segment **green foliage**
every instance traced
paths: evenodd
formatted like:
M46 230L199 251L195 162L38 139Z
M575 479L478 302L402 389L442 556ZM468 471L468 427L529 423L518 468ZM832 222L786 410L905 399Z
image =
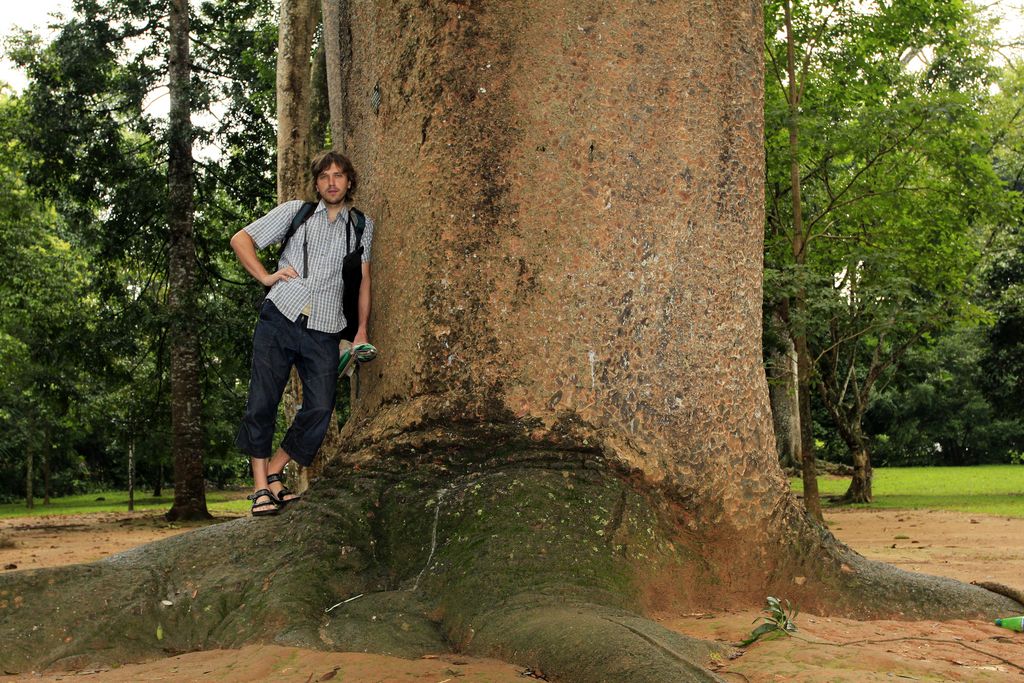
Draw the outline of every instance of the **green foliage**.
M766 309L776 312L785 301L789 334L806 336L814 369L814 400L828 416L834 434L851 450L867 446L864 417L882 390L902 372L908 352L930 344L947 329L986 322L992 315L971 296L985 248L994 234L1021 220L1020 192L1004 180L998 150L1015 124L1006 97L1020 99L1020 90L993 93L998 72L989 65L993 49L989 24L973 4L936 1L875 4L803 1L792 3L792 46L796 54L793 84L787 71L786 0L766 3ZM802 231L797 231L791 183L791 162L795 160L800 178ZM794 83L800 101L793 107Z
M0 313L0 347L6 361L0 375L8 396L0 399L0 423L13 435L0 451L0 462L12 472L24 467L25 449L53 440L56 450L51 463L57 493L86 490L100 484L125 485L129 448L136 452L138 478L157 488L170 464L168 335L176 321L168 319L166 121L150 101L159 101L166 81L166 0L75 0L72 13L49 42L24 32L7 41L7 53L28 72L29 85L21 97L5 97L0 125L0 173L11 192L0 201L0 247L9 263L24 264L2 285L17 305ZM244 404L255 299L263 292L241 270L227 245L229 236L274 203L274 55L276 48L276 4L266 0L206 1L192 18L194 76L192 91L199 154L196 177L196 254L200 267L200 331L208 478L222 486L247 473L246 461L231 445ZM23 476L0 483L0 499L22 491Z
M985 328L960 328L947 331L931 344L914 349L909 353L900 373L878 395L865 419L865 431L869 434L877 463L884 465L964 465L1010 462L1010 454L1024 442L1024 422L1000 409L986 390L987 385L1005 386L1006 374L986 372L982 361L989 352Z
M739 644L745 647L770 634L776 635L780 634L789 635L797 630L795 620L799 610L793 607L787 599L784 607L778 598L767 596L766 601L766 607L763 611L765 616L759 618L763 623L752 630L750 636Z
M9 191L0 202L0 252L6 263L13 265L0 281L0 296L6 304L0 311L0 343L5 361L0 368L0 422L6 437L0 458L10 472L18 472L25 452L31 450L54 466L73 466L78 462L71 450L73 442L67 430L87 408L87 398L93 388L97 357L90 341L96 329L98 302L89 289L88 258L60 235L63 222L51 206L38 199L25 180L29 157L15 134L24 112L22 103L10 96L0 94L0 174ZM11 492L0 486L0 498ZM23 481L19 476L7 480Z

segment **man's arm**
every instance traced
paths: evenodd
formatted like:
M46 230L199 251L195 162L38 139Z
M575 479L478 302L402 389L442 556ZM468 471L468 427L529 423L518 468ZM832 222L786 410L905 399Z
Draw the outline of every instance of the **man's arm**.
M362 276L359 294L358 305L358 328L353 342L353 346L362 343L368 343L368 322L370 314L371 304L371 287L370 266L370 262L363 262L361 265Z
M234 234L230 241L231 246L240 262L249 274L265 286L270 287L281 279L286 281L299 276L293 267L288 266L271 274L266 271L256 252L256 245L252 237L243 229ZM362 289L360 295L360 317L362 320ZM368 264L363 264L365 273Z

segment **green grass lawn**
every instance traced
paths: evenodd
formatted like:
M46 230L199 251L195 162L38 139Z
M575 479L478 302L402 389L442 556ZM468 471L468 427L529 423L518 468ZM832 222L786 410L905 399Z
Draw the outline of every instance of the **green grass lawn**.
M100 512L127 512L128 491L106 491L51 499L50 505L42 505L42 497L35 498L35 507L31 509L26 508L24 501L0 505L0 518L46 515L64 515ZM248 512L250 503L245 498L248 491L208 491L206 495L208 508L212 514L225 512L240 513ZM156 498L152 497L148 492L135 492L135 511L165 511L171 508L173 500L173 491L168 489L166 495Z
M1024 465L989 465L968 467L875 468L873 484L874 502L869 505L836 506L904 509L936 509L1019 517L1024 518ZM29 510L20 502L0 505L0 518L40 515L127 511L127 491L109 491L53 499L50 505L44 506L38 497L35 509ZM208 508L213 512L246 513L250 503L245 499L246 491L209 491L207 495ZM134 508L138 511L164 511L170 508L172 492L158 498L137 494ZM821 476L818 481L822 497L843 495L849 485L848 478ZM793 477L791 484L795 492L802 492L802 480Z
M874 502L869 505L834 506L839 507L862 507L900 509L936 509L1018 517L1024 518L1024 465L986 465L967 467L934 467L878 468L874 469L873 488ZM822 497L842 495L848 488L849 478L822 476L818 480L819 490ZM791 484L795 492L802 492L803 486L800 478L791 478Z

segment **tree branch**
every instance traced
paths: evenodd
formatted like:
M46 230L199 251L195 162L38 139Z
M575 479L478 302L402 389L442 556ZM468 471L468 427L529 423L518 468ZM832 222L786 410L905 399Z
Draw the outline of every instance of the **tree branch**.
M834 198L831 198L829 204L815 217L809 221L805 230L804 240L808 239L813 226L829 213L836 208L836 201L844 196L856 183L863 174L873 167L885 156L897 148L921 128L925 122L922 117L902 138L897 139L891 144L878 150L854 175L842 190L837 193Z

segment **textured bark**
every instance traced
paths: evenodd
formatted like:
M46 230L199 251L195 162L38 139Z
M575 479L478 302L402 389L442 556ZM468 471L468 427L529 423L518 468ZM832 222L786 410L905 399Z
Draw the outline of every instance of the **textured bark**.
M804 507L811 516L820 522L823 518L817 481L816 456L810 398L811 381L810 377L813 371L806 336L800 335L794 340L797 357L797 391L798 419L800 431L801 469L802 474ZM797 304L801 311L800 315L805 315L803 301L798 299Z
M694 528L720 528L724 537L750 535L737 551L744 561L762 567L773 521L792 500L776 462L760 347L763 193L761 19L759 3L670 5L623 8L611 3L536 2L471 8L461 5L360 4L352 6L353 68L349 97L352 156L364 179L361 200L382 225L375 244L373 337L386 361L367 373L347 431L359 450L344 459L363 462L401 441L413 447L443 437L442 423L511 424L536 445L585 449L673 489L681 500L694 500ZM379 85L382 103L375 114L369 96Z
M313 57L311 81L309 139L310 149L316 150L327 146L327 138L330 121L328 95L326 56L323 45L321 43L314 52Z
M344 129L344 81L343 64L349 57L349 35L347 23L347 3L342 0L322 0L323 34L326 61L332 148L341 151L345 150Z
M169 520L210 518L206 507L203 465L202 399L200 384L199 353L193 225L193 183L190 87L189 24L187 0L172 0L170 8L169 88L170 94L168 182L169 191L168 222L170 229L170 246L168 314L171 322L170 337L171 411L175 492L173 505L166 515Z
M310 81L312 44L319 12L315 0L281 0L276 88L278 127L277 147L278 153L278 196L280 201L311 198L312 188L308 176L308 166L310 155L309 130L311 85Z
M844 501L852 503L870 503L872 499L872 484L873 472L870 461L869 452L864 445L851 449L854 471L850 485L843 497Z
M853 475L849 486L842 499L844 502L857 503L870 503L872 499L872 481L873 473L867 439L861 429L866 401L857 401L853 407L848 409L834 400L833 392L828 391L823 382L819 382L823 400L839 433L847 447L853 463Z

